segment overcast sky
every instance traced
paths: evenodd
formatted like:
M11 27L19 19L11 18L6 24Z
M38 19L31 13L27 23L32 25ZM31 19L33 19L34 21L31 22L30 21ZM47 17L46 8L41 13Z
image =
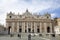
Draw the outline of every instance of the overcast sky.
M1 24L5 24L6 14L10 12L11 11L16 13L14 14L18 14L18 12L21 14L25 12L26 8L27 9L32 13L38 13L43 14L47 12L50 13L53 18L56 17L60 17L59 14L60 16L60 0L0 0L0 22Z

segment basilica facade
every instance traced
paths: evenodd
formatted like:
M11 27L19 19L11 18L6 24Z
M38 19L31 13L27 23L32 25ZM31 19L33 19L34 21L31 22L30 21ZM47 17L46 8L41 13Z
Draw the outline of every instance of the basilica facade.
M9 13L7 13L6 22L6 28L7 26L9 33L8 31L9 35L11 33L46 33L44 34L50 33L50 34L54 33L54 24L52 23L54 23L52 19L51 20L51 15L48 13L43 14L45 15L35 15L31 13L27 10L21 15L19 14L15 14L11 12Z

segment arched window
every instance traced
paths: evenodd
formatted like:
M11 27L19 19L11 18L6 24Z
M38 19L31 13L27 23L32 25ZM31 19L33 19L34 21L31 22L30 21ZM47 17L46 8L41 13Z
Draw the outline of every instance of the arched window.
M48 25L47 29L47 33L50 33L50 27Z

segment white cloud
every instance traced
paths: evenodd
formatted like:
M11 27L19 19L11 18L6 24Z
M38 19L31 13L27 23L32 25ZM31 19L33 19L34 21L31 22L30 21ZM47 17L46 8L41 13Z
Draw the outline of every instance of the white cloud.
M1 22L0 20L1 23L5 23L5 20L6 16L5 16L7 12L11 11L16 13L20 12L21 14L28 8L30 12L34 13L35 12L39 11L50 8L55 8L60 7L60 3L59 5L58 3L51 0L52 1L48 1L36 0L32 0L29 2L24 1L26 0L0 0L0 14L1 14L0 18ZM56 14L51 14L53 18L53 16ZM1 11L2 11L2 12L1 13Z
M56 16L56 13L52 13L51 16L53 18L57 17Z

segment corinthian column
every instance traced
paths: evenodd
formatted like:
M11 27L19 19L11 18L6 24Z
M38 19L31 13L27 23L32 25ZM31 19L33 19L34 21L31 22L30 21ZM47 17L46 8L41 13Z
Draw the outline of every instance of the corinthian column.
M22 22L22 32L25 32L25 22Z
M36 23L34 21L34 31L36 34L37 30Z
M40 21L40 33L42 33L42 23Z
M47 33L47 26L45 22L44 25L44 33Z
M17 22L17 31L19 34L19 22Z
M28 32L28 23L26 23L27 27L27 34Z
M11 33L14 33L14 27L15 23L13 21L12 25L11 30L12 28Z
M10 27L8 26L8 22L6 22L6 28Z
M52 23L50 23L50 31L52 34Z
M32 31L32 21L31 23L31 33Z

